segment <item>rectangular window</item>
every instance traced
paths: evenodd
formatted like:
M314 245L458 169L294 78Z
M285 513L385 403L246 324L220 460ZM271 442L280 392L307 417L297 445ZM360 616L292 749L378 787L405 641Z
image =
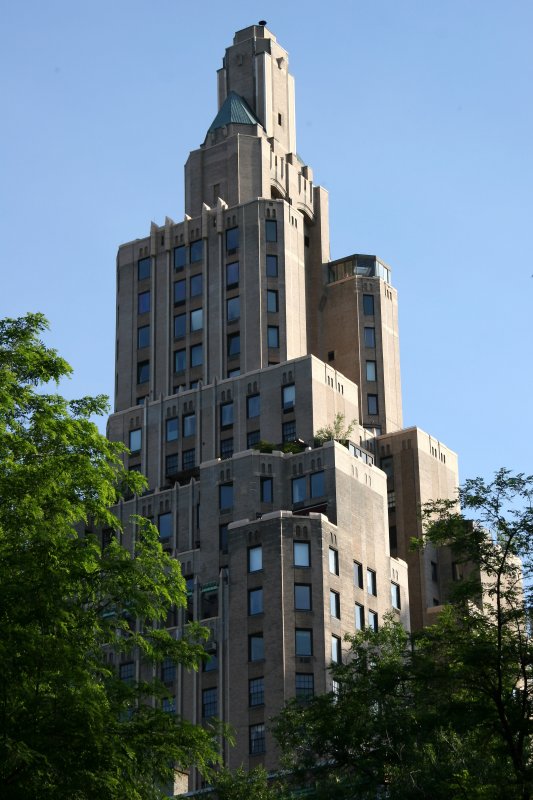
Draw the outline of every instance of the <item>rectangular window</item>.
M179 471L179 461L178 454L167 455L165 462L165 472L166 476L176 475Z
M142 259L138 260L138 281L144 280L150 277L151 267L151 257L147 257Z
M190 243L190 262L191 264L202 260L203 256L203 240L198 240Z
M238 286L239 280L239 262L233 262L226 265L226 288L232 288Z
M375 394L368 394L367 397L368 415L376 415L379 413L378 408L378 396Z
M364 343L366 347L371 348L375 348L376 344L375 343L375 327L364 327Z
M174 338L184 338L186 334L186 314L181 314L174 317Z
M376 572L368 567L367 570L367 591L370 595L377 596L377 587Z
M262 570L262 545L258 545L248 548L248 572L252 573Z
M305 476L300 476L292 479L292 503L298 503L303 502L306 498L306 487L307 481Z
M146 313L150 311L150 291L146 291L138 294L138 313L141 314Z
M219 510L230 510L233 506L233 483L228 483L219 485Z
M296 438L296 421L290 421L282 424L282 439L284 443L290 442L294 442Z
M330 573L335 575L339 575L339 563L338 552L336 549L329 547L329 569Z
M325 485L324 470L319 472L313 473L310 476L310 494L311 498L322 497L325 493Z
M366 380L370 382L375 382L377 379L376 361L370 360L366 360Z
M331 616L336 617L334 618L340 619L340 594L334 590L330 590L330 610Z
M219 549L224 553L228 552L228 524L224 524L219 526Z
M362 590L364 588L363 579L363 568L361 563L354 561L354 585Z
M232 426L234 422L234 406L233 402L229 402L221 404L220 409L220 422L221 428L227 428Z
M203 329L203 309L199 308L194 310L190 312L190 331L193 332L199 331Z
M249 751L251 755L256 755L265 753L266 749L266 741L265 724L263 723L251 725L249 728Z
M240 354L240 333L233 333L227 335L227 354L229 358L237 356Z
M269 477L261 477L260 482L260 492L261 502L268 503L273 503L273 478Z
M294 563L294 567L310 567L310 543L306 542L294 541L293 545Z
M248 591L248 614L251 615L261 614L264 610L263 605L263 588L256 588Z
M255 430L257 431L252 431L247 434L247 449L251 449L258 445L260 441L260 430Z
M240 375L240 369L238 368L239 367L228 370L228 372L227 377L230 378L235 377Z
M295 650L296 656L305 657L312 656L313 650L312 629L306 629L296 628L295 633Z
M230 229L226 230L226 252L229 254L234 254L239 247L239 227L235 227Z
M252 707L262 705L264 704L264 680L263 676L258 678L250 679L249 682L249 706Z
M232 457L234 452L234 442L233 437L221 440L220 445L220 458L224 460Z
M190 278L190 297L195 297L201 295L203 290L203 276L200 272L200 274L195 275Z
M148 325L139 327L137 331L138 335L137 340L137 344L138 350L149 346L150 342L150 325Z
M363 312L365 316L374 316L374 296L370 294L363 294Z
M438 582L438 567L436 562L432 561L431 562L431 580L434 582Z
M203 345L200 343L192 346L190 350L190 364L191 368L197 367L203 365Z
M378 616L376 612L369 610L368 615L368 625L371 630L376 631L378 630Z
M356 602L355 607L355 630L364 630L364 607Z
M150 365L149 361L143 361L137 363L137 383L140 384L149 382L150 376Z
M266 276L269 277L274 278L278 277L278 257L275 255L266 255Z
M159 537L161 541L165 541L169 540L172 536L173 531L172 528L172 512L165 512L167 513L159 514L158 523Z
M206 672L216 671L218 668L218 651L216 643L212 643L211 649L209 651L209 660L203 663L203 671Z
M241 297L238 296L227 299L226 304L227 318L227 322L234 322L240 318L240 298Z
M267 311L271 313L277 313L279 309L278 298L278 292L274 290L267 290Z
M129 433L129 448L132 453L140 452L142 444L142 431L139 427L139 429L131 430Z
M285 413L295 407L295 385L293 384L283 386L282 391L282 408Z
M217 687L211 688L203 689L202 694L202 715L204 719L215 717L218 712L218 705L217 700L218 696Z
M279 326L268 326L267 331L267 339L269 348L279 348Z
M129 663L124 663L119 666L119 676L120 680L129 685L133 684L135 677L135 667L134 662L127 662Z
M397 583L391 582L391 604L394 609L400 610L401 608L400 587Z
M183 415L182 419L183 433L182 432L183 437L193 436L196 432L196 417L194 412L189 414Z
M294 584L294 606L296 610L311 611L311 584Z
M247 418L250 419L255 418L260 416L260 395L258 394L248 396L246 400L247 404Z
M337 636L333 635L331 637L331 661L335 663L341 663L342 659L341 639Z
M253 634L249 636L249 661L258 661L264 659L264 645L263 634Z
M165 683L169 683L175 680L176 668L175 664L172 659L167 657L163 661L161 667L161 680Z
M182 470L188 470L195 468L195 448L192 449L184 450L182 454Z
M268 220L268 218L265 222L265 237L267 242L277 242L277 220Z
M177 271L181 270L184 268L186 261L186 249L184 245L174 248L174 269Z
M184 372L186 368L186 349L181 349L174 352L174 370L176 373L180 372Z
M314 675L307 673L296 673L295 678L295 692L296 698L301 700L309 698L314 695Z
M184 304L186 300L186 282L184 278L175 282L174 283L174 304L177 305Z

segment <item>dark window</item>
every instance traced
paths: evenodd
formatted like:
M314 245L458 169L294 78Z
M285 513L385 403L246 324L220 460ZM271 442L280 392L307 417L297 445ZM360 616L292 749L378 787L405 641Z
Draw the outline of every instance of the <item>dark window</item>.
M168 657L163 660L161 667L161 678L164 683L168 683L173 681L175 679L176 669L175 663Z
M355 630L363 630L365 626L364 625L364 607L356 602L355 607Z
M195 435L196 431L196 417L194 412L189 414L183 415L182 419L183 431L183 437L191 436Z
M175 270L180 270L184 268L186 261L186 249L184 245L174 248L174 266Z
M139 327L137 333L138 333L137 348L141 349L149 346L150 342L150 325Z
M176 305L185 303L186 299L186 283L185 279L174 282L174 303Z
M270 277L274 278L278 276L278 257L275 255L266 255L266 273L267 277Z
M324 471L313 473L310 476L310 494L311 498L322 497L325 493L325 488Z
M268 218L265 222L265 237L267 242L277 242L277 220L268 220Z
M263 613L263 588L256 588L248 591L248 614L251 615L259 614Z
M216 643L212 643L211 650L210 648L208 652L210 657L208 661L203 663L203 671L205 672L216 671L218 668L218 652Z
M378 408L378 396L375 394L367 394L368 415L376 415L379 413Z
M290 421L282 424L282 439L284 443L289 442L295 441L296 437L296 421Z
M361 563L354 561L354 585L359 588L364 589L363 578L363 568Z
M234 357L240 354L240 333L233 333L227 335L227 353L228 357Z
M237 368L239 367L228 370L228 372L227 377L230 378L235 377L240 375L240 368Z
M218 710L217 695L218 697L217 687L213 688L203 689L202 694L202 715L205 719L217 716Z
M368 593L374 596L377 596L377 591L376 572L368 567L367 569L367 589Z
M301 700L314 696L314 675L306 673L296 673L295 678L295 690L296 698Z
M282 407L283 411L288 411L294 408L295 404L295 385L293 384L282 387Z
M141 314L146 313L150 311L150 291L146 291L138 294L138 313Z
M186 349L181 349L174 352L174 372L181 372L185 371L186 367Z
M436 562L432 561L431 562L431 579L434 583L438 581L438 567Z
M256 661L264 659L264 643L262 634L253 634L249 636L249 661Z
M226 265L226 287L231 288L238 285L239 281L239 262L233 262Z
M224 524L219 526L219 549L224 553L228 552L228 524Z
M306 492L307 488L307 480L305 476L300 476L292 479L292 503L299 503L305 501L307 494Z
M393 456L388 456L381 459L380 462L380 467L385 473L387 477L387 486L389 490L394 490L394 473Z
M247 448L250 449L254 448L260 441L260 431L252 431L247 434Z
M296 655L301 657L312 656L313 652L312 630L297 628L295 631L295 651Z
M306 542L294 541L293 545L294 561L294 566L299 567L310 567L310 543Z
M166 713L175 714L176 708L176 703L175 696L170 697L166 697L162 699L162 710Z
M227 510L233 507L233 483L227 483L219 485L219 510Z
M148 382L150 378L150 365L149 361L143 361L137 363L137 383L140 384Z
M261 477L260 482L260 490L261 502L269 503L273 503L273 478L269 477Z
M364 327L364 342L365 346L371 348L375 348L375 327Z
M139 427L139 429L131 430L129 433L129 448L132 453L138 452L141 450L142 442L142 431Z
M187 470L191 469L195 467L195 448L192 449L184 450L182 454L182 469Z
M328 351L328 361L331 362L335 360L335 351Z
M238 320L240 316L240 298L241 297L237 296L232 298L227 299L226 303L227 319L228 322L232 322Z
M150 256L142 259L138 260L138 281L144 280L150 277L151 267L151 261Z
M363 294L363 312L365 316L374 316L374 296L370 294Z
M366 360L366 380L370 382L375 382L377 379L376 361Z
M172 527L172 513L167 512L159 515L158 522L159 537L161 541L169 540L171 537L173 532Z
M279 326L268 326L267 331L267 339L269 348L279 348Z
M389 542L391 553L392 555L396 552L398 547L397 536L397 529L396 525L392 525L394 526L389 526Z
M397 583L391 582L391 603L393 608L397 609L401 609L401 604L400 587Z
M249 682L249 706L251 707L265 704L264 703L264 680L263 676L258 678L250 679Z
M311 584L294 584L294 604L295 610L311 610Z
M278 292L274 290L267 290L267 311L273 313L277 313L279 309L278 300Z
M194 310L190 312L190 331L193 332L198 331L203 329L203 309L199 308Z
M255 418L260 416L260 395L258 394L247 396L247 418L250 419Z
M342 659L341 639L337 636L333 635L331 637L331 661L335 663L341 663Z
M248 548L248 570L250 573L262 570L262 545L258 545Z
M329 569L330 573L335 575L339 575L339 563L338 552L336 549L329 547Z
M191 368L203 365L203 345L200 343L192 346L190 350L190 364Z
M198 240L190 243L190 262L191 264L202 260L203 256L203 240Z
M220 445L220 459L227 459L232 457L234 452L234 442L233 437L221 440Z
M340 597L339 593L333 590L330 590L330 610L331 616L336 617L334 618L340 619Z
M120 680L130 685L133 684L135 677L135 667L134 662L130 662L119 665L119 674Z
M232 426L234 422L234 406L233 402L229 402L221 404L220 409L220 424L222 428L226 428Z
M174 454L166 456L165 469L165 475L169 476L173 475L179 472L179 463L178 454Z
M368 615L368 625L371 630L377 631L378 629L378 616L376 612L369 610Z
M195 275L190 278L190 297L201 296L203 289L203 276L200 272L200 274Z
M265 726L264 722L259 724L251 725L249 728L249 751L251 755L255 755L264 753L266 749L265 734Z
M185 337L186 333L186 314L181 314L174 317L174 338L181 338Z
M229 254L234 254L239 247L239 227L235 227L230 229L226 230L226 252Z

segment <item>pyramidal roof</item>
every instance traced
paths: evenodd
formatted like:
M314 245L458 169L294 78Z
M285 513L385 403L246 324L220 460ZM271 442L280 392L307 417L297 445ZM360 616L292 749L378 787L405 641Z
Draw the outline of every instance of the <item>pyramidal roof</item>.
M255 125L260 123L243 98L232 90L228 95L208 130L209 133L229 124L234 123L248 125Z

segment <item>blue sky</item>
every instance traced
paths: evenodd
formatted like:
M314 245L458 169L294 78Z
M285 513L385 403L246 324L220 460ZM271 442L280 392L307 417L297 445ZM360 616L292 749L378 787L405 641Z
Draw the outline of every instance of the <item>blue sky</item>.
M183 166L189 151L199 146L216 111L216 71L235 31L263 18L288 52L296 84L298 152L313 167L315 180L329 190L333 259L355 252L376 253L391 265L400 303L400 333L405 425L417 424L459 453L461 477L488 476L501 465L530 473L532 370L533 212L533 5L530 0L502 2L483 0L341 2L193 3L170 0L94 0L85 3L60 0L12 2L1 3L3 44L0 52L3 118L0 133L2 159L0 221L3 252L0 316L17 316L29 310L45 312L52 326L48 340L74 365L75 377L61 390L71 396L113 392L116 252L119 243L147 235L151 221L183 218Z

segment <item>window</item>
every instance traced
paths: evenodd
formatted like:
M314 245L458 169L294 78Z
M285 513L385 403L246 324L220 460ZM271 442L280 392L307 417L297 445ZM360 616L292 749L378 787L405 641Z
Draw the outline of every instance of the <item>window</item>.
M219 510L227 510L233 507L233 483L227 483L219 485Z
M233 262L226 265L226 287L231 288L237 286L239 282L239 262Z
M295 631L295 650L296 656L305 657L313 655L312 629L305 629L297 628Z
M172 512L167 512L159 515L158 520L159 539L163 541L170 539L172 535Z
M183 415L182 421L183 429L183 437L191 436L195 435L196 431L196 420L195 413L191 413L189 414Z
M227 299L226 304L227 318L227 322L232 322L238 320L240 316L240 298L241 297L237 296L232 298Z
M367 570L367 592L373 596L377 596L377 589L376 572L368 567Z
M279 311L278 298L278 292L273 290L267 290L267 311L271 313L275 313Z
M174 282L174 305L184 304L186 299L186 283L185 279Z
M200 272L200 274L195 275L190 278L190 296L192 297L201 296L203 289L203 276Z
M179 465L178 454L167 455L165 462L165 472L166 476L170 476L175 474L179 472Z
M150 256L142 259L138 260L138 281L144 280L150 277L151 267L151 261Z
M292 502L295 503L303 502L306 498L306 479L305 475L300 477L294 478L292 480Z
M195 448L192 449L184 450L182 454L182 469L185 470L193 469L195 466Z
M434 582L438 582L438 567L436 562L432 561L431 562L431 580Z
M366 380L370 382L374 382L377 380L376 361L370 360L372 361L366 360Z
M247 418L250 419L255 418L260 416L260 395L258 394L247 396Z
M203 671L205 672L216 671L218 668L218 656L217 647L216 643L213 643L211 648L209 651L209 655L210 657L208 661L203 663Z
M232 426L234 422L234 406L233 402L229 402L221 404L220 409L220 424L222 428L226 428Z
M250 679L249 682L249 706L251 707L265 704L264 703L264 680L263 676L258 678Z
M275 255L266 255L266 273L267 277L274 278L278 276L278 257Z
M267 339L269 348L279 348L279 326L268 326L267 331Z
M190 243L190 262L191 264L202 260L203 256L203 244L202 240L198 240Z
M149 361L143 361L137 363L137 383L140 384L148 382L150 378L150 365Z
M392 525L394 526L389 526L389 543L392 556L395 554L398 548L397 535L397 529L396 525Z
M248 614L251 615L261 614L264 610L263 605L263 588L256 588L248 591Z
M293 545L294 561L294 566L299 567L310 567L310 543L304 542L294 541Z
M334 590L330 590L330 610L331 616L336 617L334 618L340 619L340 594Z
M302 610L307 611L311 610L311 584L294 584L294 604L295 610Z
M267 219L265 222L265 237L267 242L277 242L277 220L271 220Z
M146 291L138 294L138 313L141 314L146 313L150 311L150 291Z
M223 524L219 526L219 549L224 553L228 552L228 524Z
M230 229L226 230L226 252L229 254L234 254L239 247L239 227L235 227Z
M220 445L220 458L224 460L232 457L234 450L234 442L233 437L221 440Z
M393 608L400 610L401 608L400 586L397 583L391 582L391 604Z
M203 345L200 343L192 346L190 350L190 364L191 368L203 365Z
M127 662L129 663L124 663L119 666L119 676L120 680L129 685L133 684L135 677L135 667L134 662Z
M249 636L249 661L258 661L264 659L264 648L263 633L259 634L253 634Z
M288 411L294 408L295 404L295 385L293 384L282 387L282 408L284 412Z
M175 678L176 668L175 663L168 657L163 660L161 667L161 678L164 683L168 683L173 682Z
M174 268L176 271L181 270L184 268L186 261L186 249L184 245L174 248Z
M295 690L296 698L302 700L314 696L314 675L307 673L296 673L295 678Z
M339 575L339 564L338 551L330 547L329 550L329 569L330 573L335 575Z
M229 358L234 357L240 355L240 333L236 333L228 334L227 339L227 354Z
M178 417L173 417L166 420L166 442L178 440L179 435L179 422Z
M194 310L190 312L190 331L193 332L198 331L203 329L203 309L199 308Z
M332 634L331 639L331 661L335 663L341 663L342 659L341 638Z
M129 448L132 453L140 452L142 444L142 431L139 427L139 429L131 430L129 433Z
M262 570L262 545L258 545L248 548L248 571L250 573Z
M371 630L376 631L378 630L378 617L377 613L371 610L369 610L368 615L368 625Z
M268 503L273 503L273 478L269 477L262 477L260 480L260 492L261 502Z
M354 585L362 590L364 588L363 579L363 568L361 563L354 561Z
M374 296L370 294L363 294L363 312L365 316L374 316Z
M321 497L325 494L325 490L324 471L313 473L310 476L310 494L311 498Z
M174 372L184 372L186 368L186 349L181 349L174 352Z
M230 378L235 377L240 375L240 369L238 368L239 367L228 370L228 372L227 377Z
M141 349L149 346L150 342L150 324L145 326L139 327L137 333L138 333L137 348Z
M249 728L249 751L251 755L255 755L264 753L266 749L265 738L265 726L264 722L259 724L251 725Z
M378 396L375 394L368 394L367 397L368 415L376 415L379 413L378 408Z
M355 630L364 630L364 607L356 602L355 607Z
M247 448L250 449L254 448L260 441L260 430L255 430L257 431L252 431L247 434Z
M364 342L365 346L371 348L375 348L375 327L364 327Z
M289 442L294 442L296 438L296 421L290 421L282 424L282 439L284 443Z
M215 688L211 688L203 689L202 694L202 715L204 719L210 718L216 716L218 712L217 694L218 694L216 686Z
M181 314L174 317L174 338L181 338L185 337L186 333L186 314Z

